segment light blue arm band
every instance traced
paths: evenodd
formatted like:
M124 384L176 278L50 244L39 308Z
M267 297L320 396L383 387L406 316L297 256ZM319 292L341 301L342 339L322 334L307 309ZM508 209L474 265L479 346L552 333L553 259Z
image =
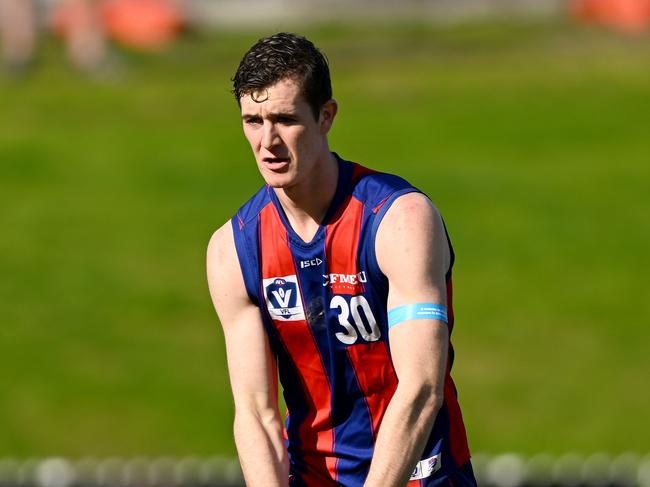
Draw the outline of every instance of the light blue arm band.
M434 319L448 323L448 315L447 306L433 303L417 303L400 306L392 309L388 312L388 326L390 328L404 321L420 319Z

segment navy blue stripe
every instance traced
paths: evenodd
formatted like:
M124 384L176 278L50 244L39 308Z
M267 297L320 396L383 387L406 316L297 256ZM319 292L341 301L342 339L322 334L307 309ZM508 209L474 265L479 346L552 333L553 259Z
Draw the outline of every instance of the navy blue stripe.
M238 215L231 219L235 247L243 277L246 290L251 302L258 306L260 302L258 292L260 279L259 264L259 252L253 252L247 235L247 231L253 230L256 235L258 225L251 225L245 224L240 230Z

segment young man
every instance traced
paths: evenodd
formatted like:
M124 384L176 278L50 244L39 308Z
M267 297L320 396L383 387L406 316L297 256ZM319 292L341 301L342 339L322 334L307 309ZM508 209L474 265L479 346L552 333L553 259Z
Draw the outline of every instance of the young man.
M327 136L337 113L326 60L310 41L299 36L283 33L259 40L243 58L234 79L234 93L241 109L243 129L266 185L240 209L234 218L214 233L208 248L208 277L213 300L223 327L236 412L234 427L235 439L247 486L475 486L463 424L450 371L454 356L448 339L453 325L451 302L451 269L454 257L439 213L424 195L400 177L375 172L343 160L329 150ZM278 409L278 373L288 409L285 432Z

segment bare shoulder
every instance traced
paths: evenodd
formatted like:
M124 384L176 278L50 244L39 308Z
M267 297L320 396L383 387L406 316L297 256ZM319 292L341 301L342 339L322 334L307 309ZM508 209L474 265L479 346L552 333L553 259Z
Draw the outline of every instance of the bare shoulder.
M235 246L233 230L230 220L214 232L208 244L206 264L207 276L211 296L217 312L222 319L227 318L235 311L250 302L246 290Z
M427 275L436 275L446 268L450 260L449 250L440 213L428 197L420 193L414 192L403 195L396 199L388 210L379 226L375 244L377 259L380 268L390 279L392 275L419 275L423 272Z
M236 253L234 241L234 237L231 222L228 221L214 232L209 241L207 251L207 256L208 272L211 266L219 266L223 263L227 263Z
M393 203L386 213L380 227L387 227L394 230L398 227L407 225L420 227L424 225L432 225L440 219L440 214L438 210L428 197L421 193L417 192L411 192L398 197Z
M421 193L414 192L403 195L396 199L386 213L378 228L377 239L376 243L378 252L389 250L396 245L406 244L414 239L421 240L426 244L438 234L444 230L440 213L428 197Z

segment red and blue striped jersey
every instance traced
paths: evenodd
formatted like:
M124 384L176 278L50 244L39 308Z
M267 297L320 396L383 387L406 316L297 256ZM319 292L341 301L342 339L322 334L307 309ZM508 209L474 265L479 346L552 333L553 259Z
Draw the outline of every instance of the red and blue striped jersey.
M236 248L248 295L260 309L265 329L278 364L279 375L287 408L286 431L293 486L361 486L368 473L375 441L383 416L398 383L391 359L387 315L388 281L379 268L375 254L375 235L385 213L398 196L418 190L397 176L371 171L357 164L344 161L338 157L339 179L332 203L313 239L306 243L293 231L272 188L264 186L232 218ZM443 405L438 414L419 467L421 480L412 480L413 485L430 485L443 479L469 460L469 451L455 387L450 375L454 354L450 344ZM447 276L450 334L454 324L450 267Z

